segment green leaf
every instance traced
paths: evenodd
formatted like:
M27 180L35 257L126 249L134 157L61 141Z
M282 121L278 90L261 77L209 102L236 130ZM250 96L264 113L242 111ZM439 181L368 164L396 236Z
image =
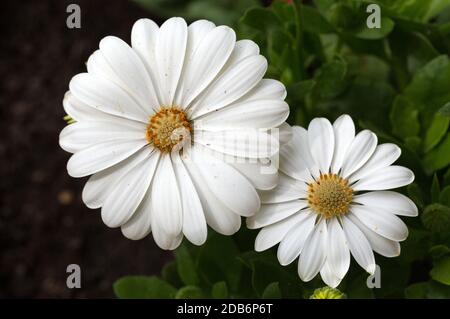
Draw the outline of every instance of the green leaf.
M358 38L368 40L376 40L381 39L386 37L391 33L394 28L394 21L391 19L387 17L382 16L380 20L381 28L369 28L365 25L362 25L357 31L353 32L353 35Z
M450 257L446 257L437 263L433 268L430 273L430 276L435 280L441 283L448 285L450 285Z
M447 102L445 105L440 108L438 112L439 112L439 114L443 116L450 117L450 102Z
M149 277L143 276L128 276L119 279L114 283L113 287L115 294L118 298L125 299L148 299L153 298L162 299L173 298L176 293L176 289L172 286L166 282L154 276Z
M442 284L438 282L434 281L430 281L428 288L427 298L432 299L450 299L450 286Z
M428 282L423 282L419 283L416 283L409 286L405 289L405 297L408 299L425 299L427 295L429 284Z
M404 89L404 94L417 104L420 108L428 113L433 114L446 103L450 101L450 92L449 88L450 78L450 62L449 57L445 55L441 55L431 61L421 68L414 76L410 84Z
M431 247L429 252L433 259L438 260L447 255L450 253L450 248L445 245L436 245L432 247Z
M179 287L182 286L182 282L177 269L177 264L175 261L171 261L164 265L161 272L161 276L163 280L164 280L175 287Z
M185 285L198 285L200 281L197 272L197 267L195 266L195 262L188 249L184 243L178 247L175 252L175 258L176 258L178 274Z
M424 158L424 163L427 168L432 171L438 170L444 168L450 164L450 133L447 133L445 138L439 145L426 155L425 160Z
M390 117L392 128L394 134L405 139L405 138L419 135L420 129L420 124L418 118L419 113L415 104L409 99L403 96L397 96L394 102L393 107L391 111Z
M450 207L450 185L447 186L443 188L441 192L439 198L440 203L442 204Z
M203 292L199 287L190 285L189 286L181 287L183 288L179 289L175 296L175 299L198 299L205 298L205 296Z
M345 30L354 28L360 25L362 21L359 19L358 14L348 3L338 2L329 7L326 13L328 20L333 25L337 28L341 30Z
M446 117L440 114L441 113L436 113L432 121L431 125L428 129L425 135L424 144L424 152L428 152L436 146L445 135L448 129L450 121L450 117Z
M414 202L418 207L422 207L424 206L424 202L422 192L419 186L415 183L414 183L407 186L407 191L408 195Z
M320 100L326 100L331 99L337 96L344 90L346 86L347 64L343 59L337 59L324 65L320 68L315 77L316 84L314 87L313 92L314 96Z
M239 253L239 250L231 237L220 235L216 233L212 233L208 238L207 242L201 247L199 255L198 266L199 271L205 281L211 285L214 283L221 281L226 281L228 287L231 293L238 289L240 283L242 270L242 265L236 258Z
M226 282L222 281L214 284L211 292L212 298L217 299L223 299L228 298L228 288Z
M446 7L450 4L449 0L406 0L402 1L382 0L378 0L376 1L384 6L382 7L391 14L393 14L399 17L421 22L425 22L435 16Z
M406 241L402 242L401 252L400 259L405 262L410 264L414 261L418 260L422 260L428 255L430 244L430 234L427 230L413 228L409 228L409 235Z
M448 168L443 177L444 181L444 185L450 184L450 168Z
M279 284L278 282L272 282L265 288L262 294L262 299L278 299L282 298L280 289Z
M261 31L266 31L271 28L276 27L280 22L277 17L271 9L265 8L255 7L250 9L246 11L242 18L240 19L240 23L258 30Z
M450 207L445 206L441 204L431 204L426 207L424 212L421 216L422 221L425 227L430 230L434 232L443 232L450 231Z
M431 187L431 199L433 203L437 203L439 201L440 189L439 181L436 174L434 174Z
M328 33L334 32L334 28L325 18L321 13L314 8L310 6L302 5L301 10L302 10L301 14L301 18L303 23L302 25L305 31L317 34Z
M310 93L311 93L316 83L314 80L310 79L310 80L301 81L296 83L294 83L287 88L288 94L289 99L302 100Z

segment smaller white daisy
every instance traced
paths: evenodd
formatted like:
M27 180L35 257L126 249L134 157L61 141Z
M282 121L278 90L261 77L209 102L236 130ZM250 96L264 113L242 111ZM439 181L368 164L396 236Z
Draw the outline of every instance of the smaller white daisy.
M387 190L409 185L414 179L414 172L404 167L391 165L399 158L401 151L399 147L390 143L377 145L377 136L369 130L362 131L355 136L355 126L350 116L344 115L336 120L333 125L326 118L317 118L311 121L307 130L297 126L293 128L293 139L280 149L280 177L278 186L273 190L260 192L262 207L259 213L247 219L247 226L252 229L262 228L256 239L255 246L256 251L263 251L279 243L277 256L281 265L288 265L299 256L298 273L302 281L310 281L320 272L323 282L332 287L337 287L349 269L351 253L358 264L372 275L376 266L373 251L389 258L400 255L400 242L407 238L408 228L397 215L408 216L417 216L418 212L414 203L404 195Z

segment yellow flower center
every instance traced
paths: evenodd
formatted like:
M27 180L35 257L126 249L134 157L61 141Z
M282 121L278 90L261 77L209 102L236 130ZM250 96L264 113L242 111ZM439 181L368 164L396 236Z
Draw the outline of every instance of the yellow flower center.
M171 152L174 147L179 144L191 133L192 129L187 117L185 113L181 109L174 107L170 107L168 108L163 108L158 112L152 116L148 124L146 134L146 139L162 152Z
M321 214L327 219L332 217L339 216L346 214L348 211L353 198L353 191L351 187L349 187L347 180L335 174L321 174L319 179L313 182L308 185L308 204L317 214Z

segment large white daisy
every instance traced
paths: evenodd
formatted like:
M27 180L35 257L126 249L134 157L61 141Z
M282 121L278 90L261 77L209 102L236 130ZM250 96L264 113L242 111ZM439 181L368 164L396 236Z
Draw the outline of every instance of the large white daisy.
M332 125L326 118L317 118L311 121L307 131L301 127L293 127L293 139L280 149L280 174L279 185L271 191L261 191L262 208L259 213L247 219L247 226L252 229L263 228L256 237L255 247L257 251L265 250L279 243L277 255L281 265L288 265L298 257L298 274L303 281L308 281L314 278L319 272L324 282L331 287L336 287L344 277L350 266L350 253L359 265L371 274L375 271L374 251L389 258L400 255L400 242L407 239L408 229L401 219L395 215L410 216L417 216L418 212L414 203L404 195L386 190L401 187L411 183L414 179L414 173L407 168L392 165L401 154L400 148L393 144L382 144L377 146L377 137L372 131L364 130L355 135L355 126L349 115L342 115Z
M152 232L155 241L162 249L175 249L185 235L192 243L199 245L205 242L208 225L221 234L234 234L241 226L241 216L251 216L260 209L260 200L256 189L271 189L277 184L277 172L268 174L260 170L261 161L278 153L278 141L268 130L279 127L284 137L289 135L289 127L284 123L289 113L288 106L284 101L286 89L279 81L263 79L267 66L266 59L260 55L258 46L250 40L235 41L235 31L225 26L217 26L206 20L197 21L188 26L182 18L171 18L159 27L151 20L141 19L134 24L131 35L131 47L119 38L108 36L100 41L99 49L92 54L87 62L87 72L73 76L63 102L65 110L76 122L64 128L60 135L60 146L73 154L67 165L68 173L75 178L91 175L84 188L82 198L89 208L100 208L103 221L108 227L120 227L124 235L131 239L140 239ZM266 147L260 147L261 140Z

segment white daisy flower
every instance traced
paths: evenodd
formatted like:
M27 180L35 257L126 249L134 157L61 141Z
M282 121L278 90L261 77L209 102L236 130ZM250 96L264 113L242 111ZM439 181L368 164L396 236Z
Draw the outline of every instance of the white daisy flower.
M279 81L263 79L267 66L266 59L260 55L258 46L250 40L236 41L235 31L225 26L217 26L206 20L197 21L188 26L182 18L171 18L159 27L151 20L141 19L134 24L131 35L131 47L119 38L108 36L100 41L99 49L92 54L87 62L87 72L73 76L63 102L65 110L76 122L64 128L60 135L60 144L63 149L74 154L67 164L68 173L75 178L91 175L84 188L81 198L89 208L100 208L103 221L108 227L120 227L124 235L131 239L140 239L152 232L154 240L162 249L175 249L184 237L198 246L206 240L208 225L221 234L231 235L241 227L241 216L251 216L260 209L260 200L256 189L269 189L276 186L278 173L264 174L260 172L260 159L270 158L278 152L278 142L268 135L270 129L280 127L283 136L289 136L288 127L284 122L289 114L288 106L284 101L286 89ZM257 147L248 141L270 140L271 147ZM250 128L254 139L250 140L247 132ZM231 163L227 158L239 159ZM254 162L244 161L250 157Z
M355 126L350 116L344 115L336 120L333 125L326 118L317 118L311 121L307 130L297 126L292 128L293 134L292 140L280 149L280 175L279 184L274 190L261 192L262 207L259 213L247 219L247 226L252 229L263 228L256 237L255 247L256 251L263 251L279 243L277 255L279 262L283 265L288 265L298 257L298 274L303 281L310 281L320 272L323 282L332 287L337 287L349 269L351 253L358 264L369 273L374 273L376 267L373 251L389 258L400 255L400 242L407 238L408 228L397 215L408 216L417 216L418 212L414 203L404 195L386 190L401 187L409 184L415 179L412 171L404 167L391 165L399 158L401 151L399 147L390 143L377 145L377 136L369 130L362 131L355 136Z

